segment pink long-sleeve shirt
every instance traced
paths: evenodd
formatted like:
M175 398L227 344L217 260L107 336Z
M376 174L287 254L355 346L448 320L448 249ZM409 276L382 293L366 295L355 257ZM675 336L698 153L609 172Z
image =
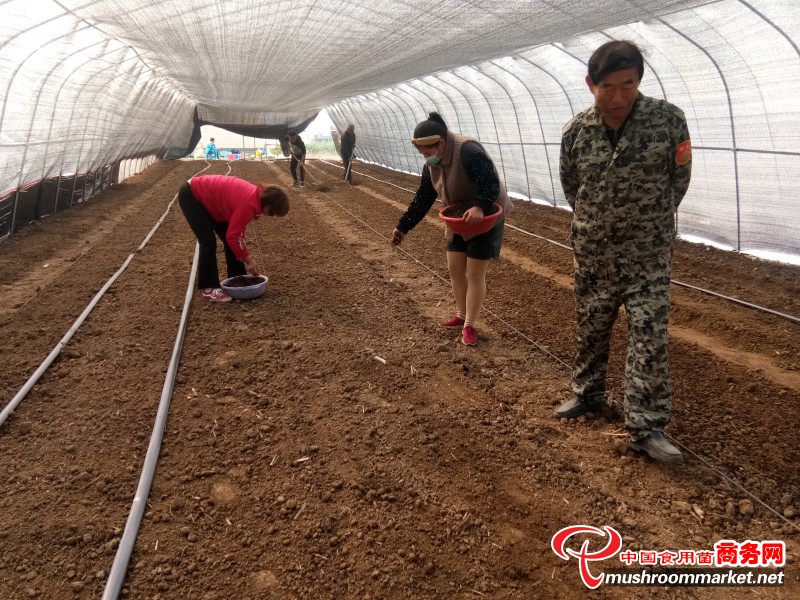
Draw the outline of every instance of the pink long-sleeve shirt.
M212 219L221 222L228 222L226 240L231 249L239 260L244 260L249 254L245 241L246 225L261 213L260 191L259 187L244 180L231 176L215 175L193 177L189 182L192 193L197 199L208 211Z

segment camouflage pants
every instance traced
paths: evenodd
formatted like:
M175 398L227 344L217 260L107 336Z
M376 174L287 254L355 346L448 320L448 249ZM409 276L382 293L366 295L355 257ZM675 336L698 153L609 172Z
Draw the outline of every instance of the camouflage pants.
M668 423L671 410L671 386L669 373L667 332L670 297L670 256L655 263L653 269L617 267L613 269L581 268L576 270L574 287L577 318L577 348L572 377L572 388L575 395L589 401L601 401L605 394L605 384L611 334L620 306L624 306L627 317L627 353L625 375L624 405L626 427L634 440L641 438L651 429L661 429Z

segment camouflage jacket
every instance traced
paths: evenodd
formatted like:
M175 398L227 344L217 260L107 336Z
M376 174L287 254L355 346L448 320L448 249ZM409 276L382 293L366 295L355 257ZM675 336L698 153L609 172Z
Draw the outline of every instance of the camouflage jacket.
M683 111L668 102L644 96L640 92L615 148L611 144L600 114L595 106L575 116L563 128L560 159L560 178L567 201L574 211L571 234L572 245L579 265L601 260L654 256L672 251L675 233L675 212L688 188L691 172L691 147L688 129Z

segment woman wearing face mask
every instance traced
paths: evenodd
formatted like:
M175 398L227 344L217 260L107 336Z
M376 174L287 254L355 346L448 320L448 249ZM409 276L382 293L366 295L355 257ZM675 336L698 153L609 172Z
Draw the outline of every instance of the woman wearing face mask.
M412 143L425 160L420 185L406 212L402 216L393 232L392 245L400 245L407 233L422 220L437 198L446 206L455 205L455 212L462 215L467 224L479 222L496 202L503 207L504 213L490 231L475 236L459 235L446 227L447 251L447 263L457 311L451 318L438 324L443 327L462 330L462 343L472 347L478 343L476 324L486 293L486 275L490 259L499 258L504 228L504 216L511 210L511 203L493 162L479 142L449 131L442 117L433 111L427 119L419 123L414 130Z

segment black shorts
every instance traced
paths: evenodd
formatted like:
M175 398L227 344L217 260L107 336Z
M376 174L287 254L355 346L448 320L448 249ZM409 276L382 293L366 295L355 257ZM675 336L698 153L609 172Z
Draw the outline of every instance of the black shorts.
M500 255L500 249L502 244L504 229L504 219L489 231L471 238L466 242L461 235L454 234L452 241L447 244L447 251L466 253L468 258L482 260L497 259Z

